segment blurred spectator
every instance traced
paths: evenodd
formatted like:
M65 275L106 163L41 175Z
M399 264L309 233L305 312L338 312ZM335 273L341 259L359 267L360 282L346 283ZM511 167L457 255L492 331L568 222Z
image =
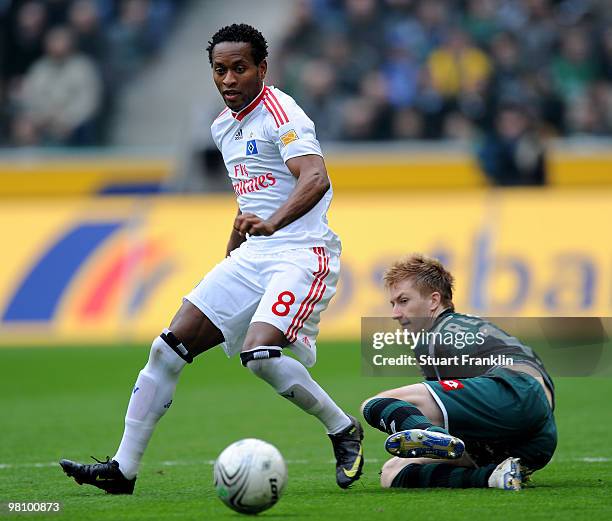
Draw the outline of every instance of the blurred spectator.
M439 92L434 88L430 72L425 66L421 71L419 78L419 87L416 105L423 115L423 134L420 136L427 139L436 139L441 137L446 105L443 98Z
M475 126L467 116L461 112L456 111L448 114L444 121L443 134L443 138L453 140L461 141L469 145L475 138L476 133Z
M368 59L373 59L381 51L383 42L382 20L379 14L377 0L345 0L346 17L342 22L342 26L337 28L346 34L355 47L354 52L365 53L361 58Z
M370 101L374 111L372 119L372 126L370 130L370 139L375 140L389 140L392 136L392 127L393 109L388 100L388 85L382 73L374 69L366 74L362 79L360 87L360 94L366 99Z
M597 65L591 52L587 36L584 31L577 27L567 32L562 42L561 51L553 60L551 68L556 89L567 104L578 98L584 93L590 83L598 77Z
M0 0L0 146L8 144L103 144L106 136L105 129L112 116L115 94L132 78L163 43L169 32L175 12L187 2L180 0ZM98 99L102 90L102 104L92 121L93 125L87 124L71 136L63 136L44 125L40 126L30 109L25 110L23 104L27 97L22 84L25 76L33 77L33 64L46 63L44 67L38 66L37 76L43 70L50 71L52 63L57 71L62 70L64 79L69 76L66 70L84 70L89 67L71 65L78 62L92 64L88 59L68 59L61 68L57 60L40 60L44 53L43 44L49 32L60 26L67 26L72 29L75 51L90 58L102 79L103 87L99 88L99 80L94 81L98 87L90 94ZM28 97L33 88L30 80Z
M523 80L525 69L517 40L511 33L505 32L501 32L494 36L491 42L492 73L489 84L489 97L492 103L496 106L500 104L512 102L521 103L528 95Z
M360 95L346 102L344 113L344 136L350 140L362 140L375 141L392 139L391 129L393 118L393 112L387 101L387 87L384 78L379 72L372 70L363 77L360 87Z
M410 49L399 45L391 45L389 47L386 59L382 67L382 71L386 81L389 86L388 91L389 102L396 107L402 107L413 106L417 98L420 68Z
M469 0L466 12L464 16L462 25L475 43L482 47L486 47L494 36L500 32L500 24L498 23L496 11L498 2L494 0Z
M67 22L68 13L70 6L72 0L45 0L48 16L49 27L53 27L59 25L64 26Z
M479 151L479 158L482 168L493 184L500 186L527 185L544 185L546 176L545 150L539 138L532 127L529 117L526 112L517 106L508 105L500 109L495 120L495 131L486 137Z
M0 81L0 143L8 141L8 136L11 134L9 129L11 118L10 119L9 103L6 94L4 85Z
M433 51L428 60L428 65L431 75L434 88L447 99L457 98L461 93L466 91L471 92L479 86L484 86L490 72L490 63L485 53L470 44L468 35L458 28L452 28L443 46Z
M376 139L378 133L376 128L377 118L376 107L374 102L362 96L352 98L345 103L343 114L343 137L350 141L368 141Z
M156 42L151 31L149 30L148 21L150 4L148 0L123 0L119 18L109 31L108 67L114 81L120 83L127 81L144 65L146 59L156 47Z
M539 115L540 120L540 124L546 134L551 136L558 135L564 135L568 131L566 123L566 106L562 99L556 91L554 87L552 76L548 71L544 70L543 71L531 73L525 76L522 83L529 89L529 99L522 102L534 108Z
M101 22L100 14L96 0L76 0L72 5L69 14L69 21L75 37L78 50L101 64L104 60L107 43Z
M600 54L602 66L601 65L603 76L608 82L612 82L612 25L605 28L601 37Z
M416 15L419 24L424 34L424 39L423 58L426 58L434 49L438 47L445 41L449 23L449 6L446 0L420 0Z
M597 82L590 86L588 90L571 105L571 109L568 115L568 125L572 133L584 135L588 134L597 135L604 135L612 133L612 90L609 85L604 82Z
M419 111L410 108L406 108L397 111L394 113L393 128L392 127L394 137L398 139L419 139L423 134L423 119Z
M101 97L101 82L94 63L87 57L75 52L72 32L64 27L57 27L49 32L45 40L45 55L34 64L24 79L21 101L21 109L13 126L13 141L17 144L30 144L34 132L40 144L59 145L90 145L95 142L94 123Z
M329 36L324 42L323 57L327 60L335 71L337 77L336 88L340 91L341 95L357 93L362 76L370 70L366 61L362 61L360 55L353 50L351 42L345 34L337 33Z
M29 68L43 54L43 41L47 20L47 13L45 5L41 2L33 1L24 3L17 10L15 23L11 24L10 16L7 20L8 26L6 32L7 40L5 61L3 71L3 78L8 85L9 89L17 88L23 76Z
M316 19L313 7L309 0L299 0L296 4L294 9L292 25L289 27L287 35L282 43L281 47L284 52L290 54L294 54L298 53L303 55L318 54L322 51L321 47L325 32Z
M523 9L526 16L525 23L519 28L517 28L517 34L521 39L523 50L527 65L534 71L538 68L547 66L552 54L555 45L559 37L559 28L556 23L550 0L522 0L519 4Z
M340 135L342 115L341 110L341 100L330 95L333 89L337 78L333 69L325 60L312 60L302 70L301 84L303 89L302 102L301 106L308 116L317 122L317 134L320 140L333 140L338 139Z

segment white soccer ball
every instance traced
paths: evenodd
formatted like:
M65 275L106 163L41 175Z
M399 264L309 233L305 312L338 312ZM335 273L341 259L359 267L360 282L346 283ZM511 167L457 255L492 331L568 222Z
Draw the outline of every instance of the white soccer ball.
M287 483L287 466L281 454L273 445L258 439L248 438L236 442L225 448L214 463L214 484L218 496L229 508L244 514L256 514L273 506L279 499Z

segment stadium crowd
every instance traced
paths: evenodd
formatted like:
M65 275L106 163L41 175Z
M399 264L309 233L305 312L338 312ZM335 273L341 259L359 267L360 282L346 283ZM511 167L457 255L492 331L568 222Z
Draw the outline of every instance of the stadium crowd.
M165 40L174 16L185 0L0 0L0 146L86 146L104 143L109 120L117 93L156 52Z
M294 97L316 123L321 140L461 139L469 141L480 135L501 137L523 132L528 128L545 135L612 135L612 11L608 0L300 0L280 50L281 68L275 83Z

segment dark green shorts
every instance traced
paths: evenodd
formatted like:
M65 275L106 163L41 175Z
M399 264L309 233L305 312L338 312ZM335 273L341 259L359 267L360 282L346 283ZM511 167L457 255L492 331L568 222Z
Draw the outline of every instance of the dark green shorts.
M443 411L447 429L466 443L466 450L478 465L497 463L510 456L520 457L525 465L534 470L541 468L549 462L557 444L557 432L553 413L540 383L530 375L497 367L484 376L455 380L431 381L425 382Z

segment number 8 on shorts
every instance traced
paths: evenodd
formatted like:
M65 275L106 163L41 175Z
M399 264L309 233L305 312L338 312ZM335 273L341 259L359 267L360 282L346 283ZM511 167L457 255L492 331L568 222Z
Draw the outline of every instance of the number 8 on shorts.
M278 296L278 300L273 304L272 309L273 313L278 316L283 317L288 315L290 311L290 306L295 303L296 298L294 294L290 291L282 291Z

